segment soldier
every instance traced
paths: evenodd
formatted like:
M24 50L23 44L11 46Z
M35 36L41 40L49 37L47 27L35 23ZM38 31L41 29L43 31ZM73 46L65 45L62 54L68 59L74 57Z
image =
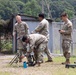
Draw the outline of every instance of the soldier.
M46 36L46 37L49 41L49 22L44 18L44 14L39 14L39 19L41 22L39 24L32 33L38 33L43 35ZM45 50L45 54L46 53L48 57L48 61L45 62L52 62L52 60L51 55L49 50Z
M39 67L40 65L42 61L41 61L43 58L42 53L47 49L48 50L47 44L48 42L47 38L43 35L39 34L30 34L30 35L23 37L22 40L24 42L29 43L30 47L30 49L28 53L31 53L33 50L36 54L37 53L36 61Z
M64 13L61 14L61 18L64 22L64 25L61 31L60 29L59 32L62 36L62 44L63 54L66 60L66 61L61 64L69 64L70 62L70 49L69 51L71 42L72 37L71 39L72 27L72 23L68 18L68 14L64 12Z
M17 38L20 38L24 36L24 35L28 35L28 30L29 32L28 28L29 30L27 23L22 21L21 18L21 16L17 15L16 18L17 23L14 25L13 36L17 33ZM22 55L22 51L24 51L24 47L22 41L23 40L18 39L17 42L17 48L19 52L19 61L21 62L22 61L21 57Z

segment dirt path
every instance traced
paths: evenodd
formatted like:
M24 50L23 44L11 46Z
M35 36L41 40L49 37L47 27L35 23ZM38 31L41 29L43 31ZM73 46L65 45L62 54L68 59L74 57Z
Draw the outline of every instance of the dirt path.
M41 65L41 67L29 67L25 69L23 67L22 65L23 65L23 63L18 64L22 67L19 67L16 64L13 64L13 66L9 66L8 62L9 63L9 61L14 57L14 55L0 55L0 75L70 75L75 72L75 74L72 75L76 75L76 69L70 69L70 71L69 70L65 68L65 66L60 64L59 62L53 62L53 63L44 63ZM59 61L62 60L61 58ZM66 74L66 73L69 73L69 74ZM24 59L23 61L26 60ZM70 73L69 72L70 72ZM2 74L1 74L2 73Z
M49 66L47 63L41 65L41 67L29 67L25 69L23 67L19 67L15 64L12 65L14 66L9 66L9 64L8 64L10 60L15 56L13 55L0 55L0 65L1 63L0 68L0 72L3 72L10 73L10 75L48 75L46 74L49 72L51 74L47 74L49 75L53 75L51 73L49 70L48 72ZM24 64L22 63L18 64L21 66ZM51 64L53 63L48 63ZM45 66L46 65L48 66ZM52 66L50 66L50 67L51 67ZM46 72L45 73L45 71L46 71ZM6 75L7 75L7 74L6 73Z

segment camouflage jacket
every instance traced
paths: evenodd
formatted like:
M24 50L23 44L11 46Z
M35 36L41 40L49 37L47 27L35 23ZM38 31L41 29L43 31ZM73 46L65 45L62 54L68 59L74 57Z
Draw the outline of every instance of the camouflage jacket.
M34 33L38 33L43 35L47 37L48 39L49 37L49 22L45 19L43 19L35 29L33 32Z
M17 32L17 37L21 37L25 35L28 35L29 31L28 28L29 30L27 23L25 22L21 22L20 24L16 23L14 27L14 32Z
M65 22L64 25L62 29L62 30L66 31L62 33L62 39L67 39L71 40L73 38L71 37L72 31L72 22L69 20L68 19L66 24Z
M46 42L48 41L46 37L44 35L38 34L31 34L29 35L30 43L30 48L32 49L36 46L40 45L41 43Z

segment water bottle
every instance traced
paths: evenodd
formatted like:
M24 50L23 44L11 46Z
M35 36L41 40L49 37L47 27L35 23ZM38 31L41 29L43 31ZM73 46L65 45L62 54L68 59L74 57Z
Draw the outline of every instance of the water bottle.
M26 68L27 68L27 63L25 62L23 62L23 67Z

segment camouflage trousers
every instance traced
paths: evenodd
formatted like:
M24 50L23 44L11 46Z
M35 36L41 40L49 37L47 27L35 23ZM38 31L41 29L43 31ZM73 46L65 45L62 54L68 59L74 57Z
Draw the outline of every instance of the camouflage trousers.
M48 49L48 44L47 42L47 46L45 50L46 51L44 51L47 56L48 60L52 60L52 55L51 57L50 49ZM49 42L49 34L47 37L47 38Z
M24 49L23 43L21 39L18 39L17 42L17 49L22 50L20 49Z
M46 49L44 51L46 54L48 58L48 60L52 60L52 58L49 48L48 50L48 45L47 43Z
M34 54L35 52L35 57L37 62L42 62L43 60L43 53L47 53L48 56L50 60L52 60L50 52L47 46L47 42L43 41L45 42L43 42L33 51L35 51Z
M27 52L26 44L23 44L22 40L20 39L18 39L17 42L17 52L19 53L19 57L20 57Z
M69 59L70 57L70 50L71 40L62 40L62 44L63 54L66 59Z

